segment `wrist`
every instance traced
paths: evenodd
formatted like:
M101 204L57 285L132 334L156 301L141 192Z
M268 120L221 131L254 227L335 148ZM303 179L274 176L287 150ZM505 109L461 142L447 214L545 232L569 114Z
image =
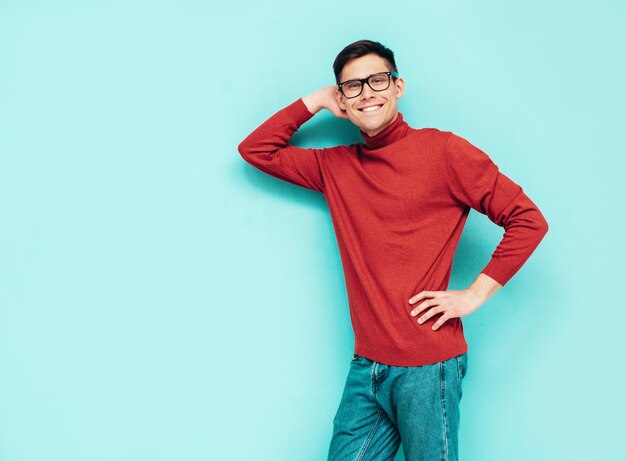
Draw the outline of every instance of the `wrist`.
M314 114L320 111L323 107L318 92L314 92L302 98L303 101L310 113Z
M490 277L483 273L480 273L479 275L467 290L470 292L482 303L492 296L498 289L502 287L500 284Z

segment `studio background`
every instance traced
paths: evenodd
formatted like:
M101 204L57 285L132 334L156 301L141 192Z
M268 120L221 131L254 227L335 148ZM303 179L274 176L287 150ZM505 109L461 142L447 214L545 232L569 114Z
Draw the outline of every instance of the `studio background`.
M382 2L194 1L0 1L0 461L324 460L353 347L342 267L324 196L267 176L243 161L236 145L269 116L296 99L333 82L332 61L345 45L366 37L391 47L407 88L399 107L411 126L452 130L487 152L504 173L522 186L550 223L549 233L523 268L479 310L463 319L469 349L469 367L461 407L460 452L463 461L624 460L626 451L623 435L624 331L624 143L626 4L622 1L408 1ZM486 264L504 232L486 217L472 210L456 255L450 289L466 288ZM324 111L305 124L293 140L300 146L317 147L360 141L358 129Z

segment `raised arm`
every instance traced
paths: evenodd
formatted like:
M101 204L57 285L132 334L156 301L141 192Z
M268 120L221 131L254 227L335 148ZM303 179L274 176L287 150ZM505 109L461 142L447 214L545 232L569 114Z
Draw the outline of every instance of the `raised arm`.
M303 187L322 192L324 187L322 169L324 149L303 148L290 145L289 142L297 129L321 109L326 108L338 117L346 118L345 113L338 107L334 97L336 86L332 85L321 89L309 95L299 99L276 113L257 128L245 139L239 144L238 149L243 159L258 169L277 178Z

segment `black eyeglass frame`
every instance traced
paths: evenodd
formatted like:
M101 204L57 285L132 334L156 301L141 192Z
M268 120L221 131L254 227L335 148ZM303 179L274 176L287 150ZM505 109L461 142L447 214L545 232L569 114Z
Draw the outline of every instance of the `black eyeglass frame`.
M389 77L393 77L395 79L399 78L399 73L392 71L386 72L379 72L372 74L366 78L360 79L353 79L347 80L337 85L340 91L345 98L350 99L358 97L362 93L365 83L374 91L379 92L384 91L388 89L391 83L391 78L389 78L389 83L387 87L383 89L377 90L373 88L369 82L369 79L377 75L385 74ZM343 85L349 83L357 81L361 83L361 88L358 94L354 96L346 96L343 90Z

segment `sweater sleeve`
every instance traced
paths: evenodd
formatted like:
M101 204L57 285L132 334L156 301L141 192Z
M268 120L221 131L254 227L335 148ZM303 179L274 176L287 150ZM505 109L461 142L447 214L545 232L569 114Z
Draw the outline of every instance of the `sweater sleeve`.
M493 253L490 260L481 272L489 276L504 286L522 266L534 251L548 230L548 223L538 208L524 192L522 188L500 172L498 167L488 155L461 137L451 133L446 141L447 180L450 192L456 200L488 216L491 221L505 229L503 237Z
M321 164L324 149L304 148L289 145L288 142L299 127L313 116L304 103L301 98L277 112L257 128L239 144L238 149L243 159L258 169L281 180L323 193L323 181Z

